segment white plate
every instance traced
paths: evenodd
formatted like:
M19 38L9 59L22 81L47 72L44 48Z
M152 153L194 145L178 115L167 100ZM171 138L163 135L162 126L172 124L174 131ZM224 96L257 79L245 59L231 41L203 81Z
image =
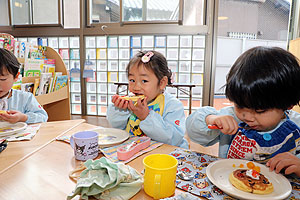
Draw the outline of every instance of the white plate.
M7 122L0 122L0 137L5 136L12 135L16 133L20 132L26 129L27 125L26 123L22 122L18 122L14 124Z
M119 144L128 139L129 135L129 133L124 130L113 128L104 128L101 127L91 130L99 133L99 147L108 147L114 145Z
M268 168L264 165L254 162L255 165L259 166L263 175L272 183L274 187L274 191L272 193L263 195L255 194L250 193L239 190L232 185L229 181L229 176L233 171L237 169L240 164L243 164L247 168L246 164L250 161L245 160L235 159L223 159L210 163L206 170L207 176L211 182L226 193L234 197L241 199L269 200L271 199L274 200L284 199L288 197L292 190L290 183L287 178L280 174L276 174L274 171L270 172ZM237 167L233 167L234 163Z

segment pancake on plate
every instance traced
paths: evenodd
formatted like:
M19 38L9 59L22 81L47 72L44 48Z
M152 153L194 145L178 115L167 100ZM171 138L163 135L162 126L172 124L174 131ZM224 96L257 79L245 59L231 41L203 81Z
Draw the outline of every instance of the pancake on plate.
M264 175L252 169L237 169L230 174L229 179L230 183L238 189L247 192L257 194L268 194L274 191L273 185Z
M143 95L139 95L137 96L123 96L120 98L127 100L137 101L138 99L142 99L141 100L145 98L145 96Z

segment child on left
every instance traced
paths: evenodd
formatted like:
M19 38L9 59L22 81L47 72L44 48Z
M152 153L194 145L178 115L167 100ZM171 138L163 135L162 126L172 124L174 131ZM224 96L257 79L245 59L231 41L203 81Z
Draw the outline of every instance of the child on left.
M21 122L32 123L47 122L48 116L46 112L37 101L33 94L25 91L17 90L12 89L13 84L17 79L19 75L19 68L20 64L14 55L9 51L5 49L0 48L0 110L4 110L5 112L0 113L0 119L12 123Z

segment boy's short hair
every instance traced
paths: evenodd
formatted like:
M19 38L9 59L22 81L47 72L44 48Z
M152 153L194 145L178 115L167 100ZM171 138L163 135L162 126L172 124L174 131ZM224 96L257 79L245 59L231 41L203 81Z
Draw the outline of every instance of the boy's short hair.
M258 110L263 109L271 109L275 108L285 110L299 103L300 97L300 67L295 56L283 49L278 47L254 47L243 53L234 63L227 76L225 93L227 98L241 108L246 108Z
M0 48L0 75L3 75L3 71L6 69L7 69L9 73L13 75L14 77L15 78L19 71L20 64L17 59L14 55L14 54L7 50L2 48Z

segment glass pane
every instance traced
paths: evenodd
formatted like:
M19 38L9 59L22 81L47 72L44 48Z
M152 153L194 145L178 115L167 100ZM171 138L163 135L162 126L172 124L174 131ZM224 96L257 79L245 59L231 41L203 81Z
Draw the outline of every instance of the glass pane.
M9 24L8 8L8 0L3 0L1 1L0 2L0 26L8 26Z
M12 0L11 3L12 1L11 7L12 5L12 25L19 25L30 24L29 17L29 5L28 0Z
M146 20L148 21L163 20L172 21L176 21L178 20L179 12L179 0L162 0L164 1L158 0L147 0L147 16Z
M187 0L189 1L184 1L183 16L183 24L186 25L203 25L204 7L204 0Z
M79 0L64 0L64 28L80 28L80 7Z
M33 24L57 24L59 23L58 14L58 0L46 0L42 1L40 0L32 0L33 6Z
M123 3L123 17L122 15L123 21L142 21L142 9L143 1L141 0L134 0L136 1L128 0L124 0Z
M275 5L273 0L259 1L245 1L239 0L237 1L219 0L218 18L216 66L214 97L214 107L218 109L222 107L228 106L228 101L225 96L225 90L224 86L226 81L226 76L235 60L245 51L255 46L275 46L287 49L287 43L289 26L290 6L290 1L276 1Z
M105 0L107 1L92 0L92 10L91 19L90 23L102 23L115 22L119 22L120 14L120 7L119 0Z

